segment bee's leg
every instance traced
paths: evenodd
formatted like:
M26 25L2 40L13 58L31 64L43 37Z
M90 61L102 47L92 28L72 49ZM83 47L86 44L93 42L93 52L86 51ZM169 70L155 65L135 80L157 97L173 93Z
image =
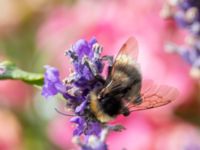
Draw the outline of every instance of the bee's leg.
M133 100L130 99L125 107L129 109L132 108L132 104L134 104L134 107L136 105L140 105L142 102L143 101L141 95L139 95ZM130 115L130 110L129 113ZM124 114L124 116L125 116L125 115Z
M89 60L87 56L86 55L83 59L83 62L82 63L86 65L92 74L95 78L97 80L103 83L104 85L105 81L98 73L96 66Z
M125 107L121 110L121 114L123 114L125 116L129 116L130 114L130 112L128 108L126 107Z
M103 48L100 44L96 43L95 43L92 48L94 52L94 57L95 59L99 59L101 57L101 53L103 49Z
M138 105L142 103L142 98L139 94L134 100L133 103Z
M107 78L109 79L111 76L112 66L110 66L108 67Z
M95 65L91 62L87 56L84 56L82 60L82 64L85 64L91 72L92 73L94 77L98 75L98 73Z
M112 66L113 64L113 56L109 56L105 55L106 56L102 56L101 60L106 61L107 61L109 66Z
M103 124L103 127L107 128L109 130L121 132L121 131L127 129L123 126L118 124L119 125L113 125Z
M113 63L113 57L111 56L104 56L101 58L103 61L107 61L109 66L108 65L108 69L107 78L109 78L111 74Z

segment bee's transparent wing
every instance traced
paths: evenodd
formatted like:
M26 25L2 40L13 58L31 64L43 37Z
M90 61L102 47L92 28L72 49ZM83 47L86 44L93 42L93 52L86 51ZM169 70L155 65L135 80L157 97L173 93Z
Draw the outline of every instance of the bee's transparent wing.
M141 93L142 103L138 105L136 104L131 105L129 108L131 112L134 111L149 109L162 106L167 104L171 102L177 98L178 94L178 90L175 88L170 86L164 85L159 85L155 84L152 80L146 80L148 81L144 81L141 91Z
M121 66L121 65L125 67L129 64L129 65L133 65L134 67L136 60L137 62L138 52L138 44L135 38L134 37L130 37L123 45L117 55L115 59L115 61L113 65L113 69L114 68L117 68L117 66ZM115 71L114 69L112 70L112 74L116 72Z
M120 50L116 57L111 70L111 73L108 79L109 79L107 84L104 89L104 95L107 93L111 92L115 92L114 91L118 93L121 91L122 91L130 85L128 84L133 84L130 82L129 75L127 74L132 74L136 79L141 77L138 69L137 59L138 53L138 45L136 39L132 37L130 37L123 45ZM132 79L133 81L135 80L133 79Z
M138 54L138 45L137 41L134 37L130 37L122 46L116 58L121 57L120 55L124 54L130 56L135 60L137 60Z

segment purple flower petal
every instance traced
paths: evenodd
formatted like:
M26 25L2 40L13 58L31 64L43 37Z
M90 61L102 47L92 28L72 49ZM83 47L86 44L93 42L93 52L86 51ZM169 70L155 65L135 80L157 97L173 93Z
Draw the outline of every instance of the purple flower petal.
M76 123L77 125L73 133L74 137L76 135L80 136L84 131L86 124L85 120L83 118L79 117L72 117L74 118L70 119L70 122Z
M82 145L81 150L108 150L107 145L106 144L102 142L103 143L99 144L99 146L95 148L93 148L90 146L86 145Z
M87 41L82 39L80 40L79 40L74 44L73 48L77 55L78 55L79 59L82 59L84 55L89 55L90 51L90 49Z
M70 122L72 122L77 124L81 124L85 121L81 118L82 117L76 116L72 118L71 117Z
M87 101L83 101L80 105L76 107L75 112L78 113L82 113L84 110L87 104Z
M53 67L49 66L45 66L46 71L45 74L44 79L44 83L42 91L42 95L45 97L53 96L57 94L57 93L61 93L62 94L66 92L67 90L67 86L66 88L60 80L59 77L59 73L57 69Z
M175 17L177 23L182 27L187 27L188 26L188 22L186 21L184 15L185 17L185 12L181 11L179 11L175 14L174 18Z
M87 135L94 135L99 136L102 130L102 128L100 124L101 123L95 122L89 122L88 125L88 130L86 132Z
M97 41L95 37L92 37L89 42L88 42L91 47L96 43L97 43Z

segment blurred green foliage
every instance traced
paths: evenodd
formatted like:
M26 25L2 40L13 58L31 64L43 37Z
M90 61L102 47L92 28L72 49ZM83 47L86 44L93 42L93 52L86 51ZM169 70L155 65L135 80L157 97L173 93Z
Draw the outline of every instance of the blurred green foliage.
M46 60L45 56L41 51L37 49L36 40L36 35L40 21L42 17L37 15L38 19L35 19L35 16L29 16L25 22L16 30L3 37L0 38L0 53L3 57L3 60L0 60L1 64L0 65L0 69L5 69L5 73L1 72L0 76L0 80L7 79L22 80L29 84L33 85L42 86L43 84L43 64ZM23 139L24 149L31 150L59 150L59 148L52 143L48 137L47 132L48 121L40 117L35 111L33 107L34 103L33 102L34 97L30 97L27 104L25 108L23 107L19 109L17 108L7 108L13 111L16 116L19 120L23 130ZM39 73L31 73L33 72L41 72ZM10 61L4 61L8 59Z
M47 121L43 119L37 114L35 109L34 109L33 105L29 105L23 112L14 110L16 111L13 113L17 114L19 120L22 126L23 130L23 136L24 144L25 149L30 150L59 150L59 148L50 141L47 134L48 121Z
M13 62L15 62L17 65L18 66L26 70L31 71L36 71L41 70L42 66L41 65L42 57L42 53L36 49L36 41L35 43L36 37L36 32L37 26L35 22L33 24L31 20L30 21L30 22L25 23L20 29L8 36L1 39L0 40L0 48L1 52L7 58Z

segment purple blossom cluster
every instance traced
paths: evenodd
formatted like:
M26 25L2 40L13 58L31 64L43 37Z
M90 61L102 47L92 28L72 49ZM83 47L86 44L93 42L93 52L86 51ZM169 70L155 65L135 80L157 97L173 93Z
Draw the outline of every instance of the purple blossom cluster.
M167 17L171 17L176 21L177 25L186 30L188 33L187 37L185 39L185 44L183 45L178 45L170 43L167 46L167 50L170 52L175 52L179 54L184 60L192 66L191 68L191 72L190 72L193 77L200 78L200 1L198 0L169 0L169 1L163 8L162 12L162 16Z
M104 142L107 136L108 132L108 128L104 128L106 129L103 129L99 137L98 137L94 135L89 136L88 140L89 141L85 143L81 141L80 137L76 136L73 138L73 142L82 147L82 150L107 150L108 148L108 147Z
M106 144L101 140L97 146L88 143L91 136L97 138L101 138L101 136L104 125L97 120L93 115L90 110L89 105L89 95L90 91L103 86L101 82L95 78L103 78L101 74L102 73L104 64L101 55L102 48L97 42L95 38L93 38L89 41L87 41L82 39L76 42L66 53L66 54L71 60L74 69L67 78L63 81L61 81L59 76L59 72L56 68L48 66L45 67L46 71L45 74L44 84L42 94L45 97L53 96L59 93L66 99L67 107L69 107L74 115L70 120L72 123L76 124L76 126L73 133L74 137L84 136L86 140L86 144L78 144L85 150L106 150L107 148Z
M198 35L200 34L200 18L199 14L200 8L200 1L198 0L180 0L176 2L177 11L174 15L174 17L178 24L183 27L188 29L191 34Z

